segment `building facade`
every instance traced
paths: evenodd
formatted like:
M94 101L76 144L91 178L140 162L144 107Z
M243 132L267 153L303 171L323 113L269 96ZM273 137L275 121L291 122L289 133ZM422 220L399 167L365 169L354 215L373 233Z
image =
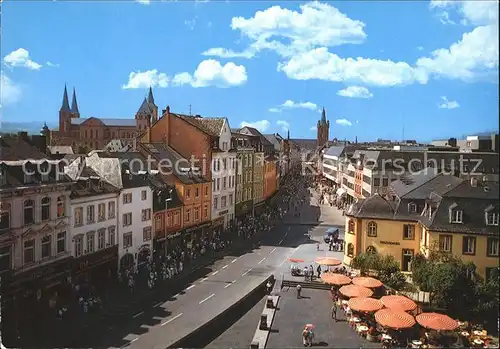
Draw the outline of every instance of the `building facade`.
M235 216L240 219L244 218L247 215L253 213L254 206L253 198L254 196L253 191L254 187L253 182L254 168L253 170L255 149L251 145L249 136L235 132L232 132L232 140L234 144L233 146L237 151L237 161L236 184Z
M410 272L412 258L418 253L428 257L431 252L446 253L458 256L465 261L473 262L481 276L488 278L494 269L498 267L499 250L498 209L498 183L477 181L477 179L464 180L453 176L435 173L429 174L421 173L409 178L396 181L391 185L392 200L388 200L377 194L359 201L351 206L346 214L345 254L344 263L349 265L355 256L362 252L376 251L383 254L390 254L400 263L402 272Z

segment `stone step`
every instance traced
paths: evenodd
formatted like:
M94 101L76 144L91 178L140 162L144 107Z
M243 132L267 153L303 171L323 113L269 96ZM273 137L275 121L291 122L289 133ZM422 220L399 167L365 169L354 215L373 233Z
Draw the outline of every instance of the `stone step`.
M330 290L330 285L321 282L315 281L301 281L287 280L283 280L281 286L281 288L296 288L298 284L299 285L303 288L316 289L326 290Z

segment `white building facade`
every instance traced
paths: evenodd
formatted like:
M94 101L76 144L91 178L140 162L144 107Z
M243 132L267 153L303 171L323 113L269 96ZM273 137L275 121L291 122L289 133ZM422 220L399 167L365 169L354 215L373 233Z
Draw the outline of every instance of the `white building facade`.
M221 129L218 139L218 145L219 151L212 153L212 204L211 217L214 231L219 231L223 229L227 229L234 221L234 217L236 181L237 160L236 155L236 151L231 150L231 132L228 120L226 118Z
M149 185L144 185L145 180L139 175L126 178L127 174L123 174L123 187L118 200L118 228L119 236L118 247L118 252L120 263L120 270L144 267L152 255L153 248L152 247L153 238L152 233L152 216L153 210L152 203L153 193Z

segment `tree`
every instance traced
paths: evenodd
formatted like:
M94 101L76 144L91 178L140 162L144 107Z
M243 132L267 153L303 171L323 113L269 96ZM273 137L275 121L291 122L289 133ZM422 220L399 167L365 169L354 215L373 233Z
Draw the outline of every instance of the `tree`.
M371 273L369 272L375 272L379 280L387 286L397 290L404 290L407 284L405 275L400 270L399 264L392 255L383 255L373 252L364 252L366 253L361 253L354 258L352 262L352 267L361 271L361 275L366 275Z

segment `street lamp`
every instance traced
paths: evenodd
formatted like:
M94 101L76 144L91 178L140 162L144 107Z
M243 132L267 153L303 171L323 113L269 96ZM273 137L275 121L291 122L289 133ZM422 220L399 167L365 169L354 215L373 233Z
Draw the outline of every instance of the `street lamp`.
M172 200L172 194L173 190L171 187L168 191L169 197L165 199L165 223L164 230L165 236L164 249L164 257L166 257L167 253L167 235L168 215L168 202Z

